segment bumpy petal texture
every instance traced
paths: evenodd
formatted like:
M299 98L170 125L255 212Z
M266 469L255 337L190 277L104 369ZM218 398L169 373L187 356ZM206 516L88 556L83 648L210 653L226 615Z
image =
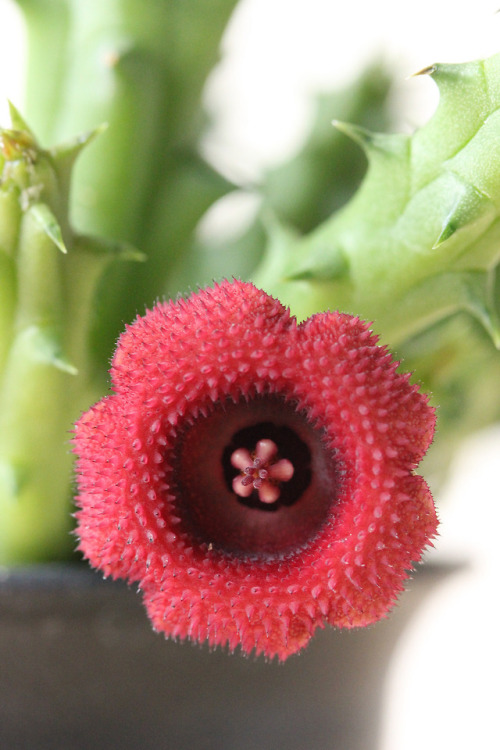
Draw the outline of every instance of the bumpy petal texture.
M154 628L171 637L199 641L283 659L305 647L316 629L327 624L348 628L367 625L387 615L412 568L436 534L437 519L432 497L424 479L413 472L432 441L436 415L426 399L365 324L356 317L334 312L318 314L299 325L282 304L248 282L226 281L184 299L160 304L130 325L119 339L111 371L114 392L83 415L76 426L74 448L77 455L79 550L106 575L138 583Z

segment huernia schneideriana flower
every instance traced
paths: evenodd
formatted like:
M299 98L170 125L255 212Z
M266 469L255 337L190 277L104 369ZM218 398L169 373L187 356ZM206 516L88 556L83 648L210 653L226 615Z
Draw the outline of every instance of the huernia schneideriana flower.
M436 415L425 397L410 381L362 320L343 313L319 313L299 325L281 303L249 283L226 281L184 299L160 304L130 325L119 339L111 370L114 392L85 413L76 425L74 445L77 454L79 550L106 575L139 583L153 627L167 635L234 647L284 659L305 646L315 631L326 623L348 628L370 624L387 614L411 568L436 533L437 520L431 494L423 478L413 473L432 440Z

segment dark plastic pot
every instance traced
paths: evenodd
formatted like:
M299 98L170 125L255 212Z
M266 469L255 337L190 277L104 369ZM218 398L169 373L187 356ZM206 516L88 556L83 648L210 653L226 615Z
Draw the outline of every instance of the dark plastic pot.
M417 573L390 619L369 628L350 632L330 629L319 632L304 653L280 664L168 641L152 631L137 594L120 583L105 581L84 566L54 565L0 572L0 748L7 750L239 750L373 750L377 748L383 697L384 678L393 647L407 620L430 588L449 571L426 566Z

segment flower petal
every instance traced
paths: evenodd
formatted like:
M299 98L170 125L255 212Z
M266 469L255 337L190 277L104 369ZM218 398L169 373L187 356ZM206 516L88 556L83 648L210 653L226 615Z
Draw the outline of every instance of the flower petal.
M139 582L153 626L166 634L264 654L282 659L306 646L316 628L328 623L345 627L365 625L386 615L414 564L436 532L437 521L430 491L422 478L412 473L432 439L435 417L425 397L397 369L398 365L362 320L340 313L318 314L298 326L285 307L252 285L236 281L224 282L184 300L159 305L129 326L119 341L112 368L114 395L102 400L78 421L75 434L79 492L78 531L82 553L106 574Z

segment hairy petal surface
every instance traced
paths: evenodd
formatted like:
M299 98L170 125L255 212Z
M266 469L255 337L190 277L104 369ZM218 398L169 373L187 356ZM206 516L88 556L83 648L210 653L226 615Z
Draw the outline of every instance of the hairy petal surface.
M225 282L181 300L160 304L126 329L118 344L111 371L114 393L89 410L76 425L75 448L78 458L78 532L82 554L105 574L139 583L153 626L168 635L285 658L305 646L317 628L327 623L343 627L366 625L386 615L413 566L436 533L437 521L432 498L424 480L413 472L432 440L435 418L426 398L397 368L398 364L361 320L341 313L317 314L299 326L283 305L249 283ZM248 468L252 481L270 482L274 489L263 503L257 489L236 494L234 480L248 456L270 456L270 464ZM286 479L273 479L272 461L286 459ZM255 447L263 439L272 448L261 454Z

